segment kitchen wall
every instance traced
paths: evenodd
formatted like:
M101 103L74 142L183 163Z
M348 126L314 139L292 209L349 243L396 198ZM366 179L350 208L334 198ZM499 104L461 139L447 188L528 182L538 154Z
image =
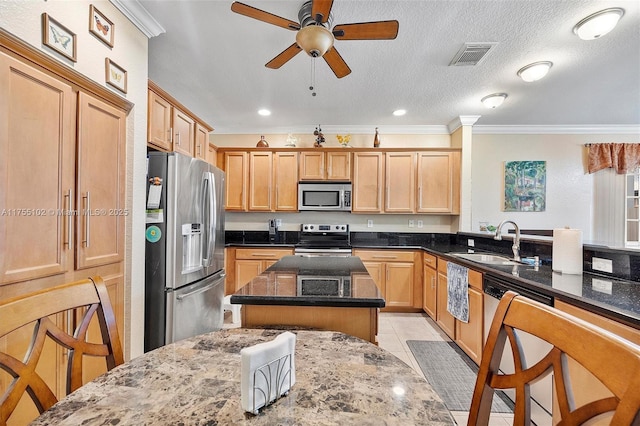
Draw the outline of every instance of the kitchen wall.
M623 227L623 192L616 194L620 188L619 181L623 177L611 178L610 171L604 171L591 175L586 172L586 152L585 143L610 142L638 142L638 136L626 134L605 135L585 134L473 134L472 186L472 231L478 231L478 221L486 221L495 225L506 219L514 220L522 229L550 229L568 226L582 230L584 241L597 240L622 245ZM522 160L546 161L547 172L546 189L546 208L544 212L503 212L504 176L504 162ZM610 212L611 205L621 204L616 214L606 214L602 211Z
M0 2L0 26L25 41L100 84L109 87L105 83L105 56L127 70L128 93L124 96L135 105L127 118L127 170L126 207L131 213L126 219L125 285L126 323L124 340L127 358L143 354L144 295L144 238L134 236L144 235L144 210L146 166L146 116L147 112L148 38L140 31L108 1L4 1ZM41 15L45 12L77 35L77 62L74 63L50 50L42 44ZM114 47L110 48L89 33L89 7L91 3L114 23Z

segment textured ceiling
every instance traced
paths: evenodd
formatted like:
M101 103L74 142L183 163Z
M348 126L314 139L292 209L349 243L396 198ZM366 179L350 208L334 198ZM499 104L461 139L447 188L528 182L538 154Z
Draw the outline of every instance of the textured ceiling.
M230 9L231 1L213 0L156 1L140 0L141 4L167 31L149 41L149 77L221 133L295 131L317 125L371 129L375 126L397 128L445 126L460 116L480 115L477 126L565 126L582 127L615 126L639 128L640 124L640 2L635 0L599 1L545 0L503 0L371 1L335 0L332 8L333 24L395 19L399 21L399 33L395 40L373 41L336 41L335 46L352 70L345 78L337 79L322 58L315 62L315 85L317 96L312 97L309 88L314 61L302 52L276 71L263 65L295 41L295 32L233 13ZM586 16L607 7L623 7L626 11L617 28L601 39L583 41L572 33L573 25ZM465 42L497 42L480 66L454 67L447 65ZM295 21L302 1L267 1L245 0L244 3ZM542 60L552 61L554 65L545 79L526 84L515 74L523 65ZM495 92L506 92L509 96L500 108L489 110L480 103L480 98ZM272 116L262 118L256 112L261 108L271 109ZM408 111L405 116L395 117L390 113L400 107Z

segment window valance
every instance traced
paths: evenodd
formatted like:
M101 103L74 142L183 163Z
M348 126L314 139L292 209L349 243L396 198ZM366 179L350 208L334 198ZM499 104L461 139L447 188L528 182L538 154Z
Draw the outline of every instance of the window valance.
M640 166L640 143L594 143L587 144L588 150L588 173L593 173L606 168L614 168L617 174L624 174Z

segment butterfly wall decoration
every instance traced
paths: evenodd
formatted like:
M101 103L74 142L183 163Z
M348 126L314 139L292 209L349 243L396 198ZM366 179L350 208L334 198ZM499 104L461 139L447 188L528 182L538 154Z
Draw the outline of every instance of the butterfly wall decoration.
M93 5L90 5L89 26L89 31L101 41L108 45L109 47L113 47L114 43L114 37L115 27L114 23L110 20Z
M56 52L69 59L74 62L76 62L76 41L76 35L57 21L49 16L47 13L42 13L42 43Z

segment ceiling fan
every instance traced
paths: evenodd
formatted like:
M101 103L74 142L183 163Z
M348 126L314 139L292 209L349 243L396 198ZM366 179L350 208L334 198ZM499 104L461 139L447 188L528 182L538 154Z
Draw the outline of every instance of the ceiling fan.
M267 68L278 69L302 50L312 57L323 57L336 76L341 79L352 72L333 44L335 39L342 40L376 40L395 39L398 32L399 23L395 20L356 23L336 25L330 31L332 20L331 11L333 0L310 0L303 4L298 13L299 23L270 13L236 1L232 3L231 8L233 12L296 32L296 41L266 64Z

